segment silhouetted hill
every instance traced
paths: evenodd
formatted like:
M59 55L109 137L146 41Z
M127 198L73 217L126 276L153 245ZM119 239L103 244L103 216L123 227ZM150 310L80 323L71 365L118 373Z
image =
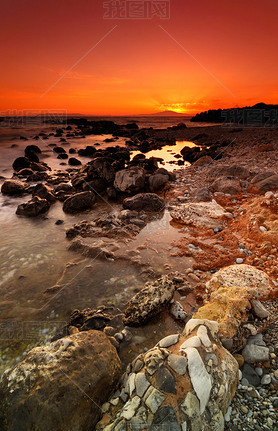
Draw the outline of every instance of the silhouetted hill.
M240 108L218 109L210 110L199 113L192 117L190 121L193 122L202 122L221 123L226 122L226 123L249 124L253 124L264 123L271 120L277 119L278 105L274 105L266 104L261 102L252 106L248 106ZM270 111L274 111L271 114Z

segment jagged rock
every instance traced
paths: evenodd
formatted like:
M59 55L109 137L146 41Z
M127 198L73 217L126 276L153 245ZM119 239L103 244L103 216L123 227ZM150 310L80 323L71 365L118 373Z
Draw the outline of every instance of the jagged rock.
M64 212L72 214L78 212L84 211L92 208L95 202L95 194L91 191L86 191L84 192L78 193L67 198L63 205L63 208Z
M224 208L219 205L214 201L210 202L190 203L183 204L170 212L172 219L177 222L182 224L191 225L210 228L219 227L219 225L223 225L224 221L231 218L231 214L227 213Z
M12 369L3 374L0 385L0 428L4 431L16 430L20 431L34 429L41 430L45 429L50 430L73 431L81 429L87 431L93 430L101 414L100 406L107 398L117 383L121 372L121 364L116 351L104 333L97 331L88 331L65 337L46 346L34 348Z
M128 368L122 379L122 386L119 391L121 395L116 405L114 401L117 394L112 396L109 402L105 404L105 412L101 420L96 427L96 431L108 431L118 429L119 423L122 430L146 430L159 431L165 429L173 431L182 431L190 429L197 431L224 431L224 416L235 393L238 381L238 363L227 350L223 348L218 337L218 323L205 320L192 320L188 322L177 343L167 348L160 348L158 343L156 347L141 355ZM205 342L209 341L210 346L206 347L199 338L199 347L195 348L180 349L181 345L193 337L198 337L198 333L207 337ZM135 368L137 360L146 364L136 372ZM142 391L134 390L137 381L142 382ZM210 359L215 356L215 360Z
M32 193L33 196L37 196L43 199L46 199L49 203L53 203L57 200L56 199L53 194L52 191L51 187L44 184L37 184Z
M150 282L146 283L144 288L133 297L129 302L126 307L123 320L125 325L138 325L152 317L160 312L170 301L174 295L175 287L174 285L167 276L164 276L154 282Z
M36 196L29 201L25 203L21 204L17 207L16 214L28 217L34 217L44 213L48 211L50 207L49 203L46 199L42 199Z
M251 300L262 299L268 299L277 295L277 290L268 275L254 267L246 264L240 265L232 265L222 269L213 275L211 279L207 282L206 286L210 294L210 298L204 306L200 307L193 317L197 319L205 319L214 320L218 322L220 326L220 336L226 339L232 339L242 322L247 320L249 311L251 308Z
M104 157L99 157L90 162L93 169L97 174L98 177L103 179L107 181L109 183L113 183L113 182L115 178L115 172L113 167L108 159Z
M1 191L3 194L10 195L20 195L24 193L26 188L26 183L17 180L11 179L7 179L9 180L5 180L3 184L2 183Z
M163 210L165 206L165 204L164 200L155 194L153 193L141 193L129 198L127 198L123 201L123 205L125 209L133 210L138 212L142 211L151 212L158 212Z
M135 193L143 189L145 184L145 172L143 168L137 167L136 166L131 168L123 170L116 172L114 184L114 187L118 190L122 192L129 193Z
M250 193L257 194L263 194L269 191L276 190L278 190L278 175L271 172L265 172L254 177L251 182L248 188L248 192Z

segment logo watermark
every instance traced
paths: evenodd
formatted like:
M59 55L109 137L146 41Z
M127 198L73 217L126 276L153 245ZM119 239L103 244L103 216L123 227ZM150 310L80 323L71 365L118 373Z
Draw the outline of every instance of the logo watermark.
M159 17L161 19L170 19L170 0L109 0L103 2L103 6L105 10L103 18L106 19L128 19L143 20L151 19L155 17Z
M0 321L0 341L19 340L32 341L45 336L49 334L55 333L56 329L66 325L66 322L62 321L28 321L24 322L20 321Z
M261 109L234 109L224 110L221 112L221 116L224 120L223 123L223 127L234 127L237 125L240 127L277 128L278 126L278 110L274 109L269 110Z
M47 109L48 110L8 110L0 112L0 127L11 128L22 128L28 125L46 123L54 124L59 125L63 125L67 124L67 110L59 110L55 109L51 110Z

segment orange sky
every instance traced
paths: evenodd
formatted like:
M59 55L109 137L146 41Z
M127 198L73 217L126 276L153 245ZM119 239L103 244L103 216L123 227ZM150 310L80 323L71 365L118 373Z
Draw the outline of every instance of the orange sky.
M49 109L100 115L121 115L151 113L171 109L190 114L212 108L250 105L262 101L266 103L278 103L278 61L276 50L278 39L277 23L278 1L274 0L171 0L170 20L156 17L151 20L104 19L103 0L1 0L1 36L0 111L12 110Z

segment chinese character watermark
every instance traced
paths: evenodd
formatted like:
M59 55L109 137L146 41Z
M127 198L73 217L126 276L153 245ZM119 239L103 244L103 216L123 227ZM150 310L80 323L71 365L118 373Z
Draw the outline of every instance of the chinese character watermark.
M47 123L61 125L65 125L67 122L67 110L52 110L9 110L0 112L0 127L17 128L23 128L29 125L40 123Z
M247 108L245 109L234 109L224 110L221 112L221 116L223 119L223 127L233 127L237 125L241 127L255 127L274 128L278 128L278 110L274 109L269 110L261 109L252 109Z
M151 19L155 17L159 17L161 19L170 19L170 0L109 0L103 2L103 6L105 10L104 19Z

